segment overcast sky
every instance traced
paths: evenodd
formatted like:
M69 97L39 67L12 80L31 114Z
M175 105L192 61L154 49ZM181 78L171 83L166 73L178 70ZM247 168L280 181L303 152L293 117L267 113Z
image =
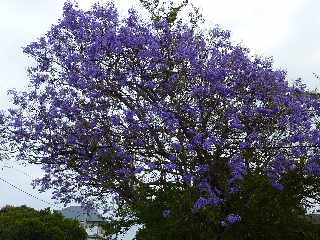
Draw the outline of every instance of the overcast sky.
M309 88L320 88L320 83L311 73L320 73L320 0L222 0L193 0L194 4L201 8L205 19L212 25L217 24L232 31L232 37L234 41L241 42L257 54L273 57L277 68L287 69L288 79L292 80L301 77ZM49 30L61 15L64 0L0 0L0 108L6 108L10 106L6 93L8 89L16 88L22 90L27 83L26 70L29 61L22 53L22 47L28 43L35 40ZM48 202L52 202L49 194L39 194L30 187L31 176L38 176L42 172L36 167L27 167L19 166L15 163L9 162L3 167L4 163L0 163L0 177ZM26 204L32 207L41 208L51 206L46 203L28 196L0 180L0 207L6 204L12 204L17 205ZM127 8L137 3L137 1L117 0L116 4L120 6L121 12L125 12ZM87 8L95 1L87 0L80 0L79 3L82 8Z

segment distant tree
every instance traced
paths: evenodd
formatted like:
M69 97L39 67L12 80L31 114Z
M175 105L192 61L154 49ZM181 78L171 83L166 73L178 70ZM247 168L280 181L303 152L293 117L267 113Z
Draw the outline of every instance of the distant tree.
M0 239L7 240L78 240L85 240L87 236L86 231L80 226L79 222L75 220L65 219L60 213L54 212L53 213L48 209L38 211L34 209L25 206L15 207L8 206L0 209Z
M230 32L216 26L207 32L196 25L196 21L185 22L177 17L185 3L176 7L159 8L158 1L143 1L145 7L151 11L151 20L143 20L136 11L130 10L128 16L121 21L113 4L95 5L87 12L68 2L64 7L63 17L47 34L25 48L24 52L33 58L37 63L29 69L31 81L28 89L20 93L11 91L16 108L11 110L10 128L12 132L11 139L16 145L19 159L42 165L46 173L44 177L36 182L42 190L54 188L54 197L66 203L75 200L82 203L90 201L99 202L123 215L123 220L118 226L116 216L110 230L119 230L122 224L140 223L146 227L138 233L161 231L169 237L176 238L175 227L164 231L163 226L180 226L182 237L191 235L195 239L223 239L235 230L245 232L241 225L249 228L252 223L270 224L274 221L281 221L282 227L290 216L294 216L291 228L298 221L297 214L305 214L309 201L319 202L320 150L320 130L317 124L320 113L319 96L310 93L300 81L289 85L284 71L273 69L272 60L251 56L247 48L231 43ZM297 175L291 181L301 180L304 184L301 190L299 182L292 186L285 178L292 174ZM259 208L265 206L268 212L261 214ZM276 198L275 209L271 208ZM287 195L289 206L285 205Z

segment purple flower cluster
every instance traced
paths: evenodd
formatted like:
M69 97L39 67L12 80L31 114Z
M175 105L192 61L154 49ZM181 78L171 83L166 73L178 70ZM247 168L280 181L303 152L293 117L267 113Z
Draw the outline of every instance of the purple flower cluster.
M171 210L169 209L165 209L162 214L164 218L169 218L171 215Z
M320 176L320 163L318 159L318 162L314 161L311 161L306 164L304 170L305 173L310 176Z
M236 155L231 158L229 162L229 166L231 171L231 176L229 180L230 190L231 193L237 192L239 190L236 185L237 185L238 182L243 180L246 173L246 164L245 159L243 159L240 155Z
M241 217L237 214L230 214L226 216L225 221L227 224L233 224L237 223L241 221Z

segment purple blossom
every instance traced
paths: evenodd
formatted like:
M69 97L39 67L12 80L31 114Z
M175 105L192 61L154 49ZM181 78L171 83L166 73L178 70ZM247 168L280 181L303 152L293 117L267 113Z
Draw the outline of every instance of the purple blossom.
M249 144L245 142L241 142L239 145L240 149L242 150L246 149L250 147L250 144Z
M129 110L127 110L126 112L125 110L125 115L127 120L129 121L133 121L134 119L135 113L133 111Z
M212 197L208 199L208 204L211 205L216 206L222 204L224 201L220 198L216 197Z
M301 157L305 155L306 155L306 149L305 147L301 147L297 146L298 147L293 147L292 150L292 154L296 157Z
M209 151L213 150L214 145L218 143L218 142L214 137L210 137L206 139L205 139L202 146L204 147L202 148L208 151Z
M145 168L141 166L140 167L136 167L134 171L134 173L139 173L143 172Z
M203 140L203 134L199 133L197 133L192 140L191 144L195 146L200 145L202 144Z
M193 208L197 210L197 209L201 209L202 208L206 205L208 204L208 199L204 198L205 197L201 197L195 201L193 207Z
M119 125L121 120L119 116L115 115L112 115L111 118L112 124L117 126L118 125Z
M186 174L182 176L183 181L187 184L190 185L188 184L192 184L191 183L194 178L195 177L191 174Z
M174 151L180 152L182 149L182 147L180 143L176 142L172 144L172 147L176 150Z
M177 165L173 163L169 163L164 165L166 167L164 168L170 171L172 171L176 169L177 167Z
M131 169L127 168L123 168L116 170L116 173L123 177L125 177L125 178L130 176L132 173Z
M157 85L156 84L155 82L150 80L151 81L149 81L145 83L145 87L149 88L150 89L155 89Z
M229 224L233 224L237 223L241 221L241 219L240 215L231 213L232 214L227 215L225 219L225 221Z
M231 119L230 123L230 127L236 129L243 129L244 126L241 122L237 117L235 117Z
M240 178L244 175L246 174L246 169L245 160L239 155L237 155L230 159L229 164L230 168L232 172L233 179L236 180Z
M198 166L198 171L201 175L207 173L209 171L209 167L208 164L202 164Z
M284 188L283 184L282 184L278 182L274 182L273 184L272 182L272 187L278 190L282 191Z
M304 173L308 175L315 176L320 176L320 164L317 163L313 161L311 161L307 163L304 168Z
M153 170L157 168L157 165L156 164L151 162L152 163L147 163L147 167L148 166L150 170Z
M165 218L169 218L171 215L171 210L169 209L165 209L162 213L163 217Z
M296 134L290 137L290 141L294 143L297 142L302 142L304 140L305 136L302 134Z
M177 156L173 155L169 155L168 158L169 160L175 162L173 161L177 161Z

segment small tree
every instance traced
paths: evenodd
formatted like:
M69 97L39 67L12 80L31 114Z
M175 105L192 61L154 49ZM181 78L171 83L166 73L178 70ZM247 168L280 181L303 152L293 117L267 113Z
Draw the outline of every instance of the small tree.
M95 5L87 12L69 3L65 3L62 19L43 37L25 48L24 52L36 60L37 64L29 69L31 81L27 91L20 93L12 91L15 109L11 110L12 140L17 144L19 159L43 165L46 175L36 182L43 189L54 188L54 196L66 203L75 200L83 203L89 200L99 200L104 204L121 210L119 214L134 216L134 222L145 224L147 230L154 227L153 221L171 215L176 217L172 225L192 222L196 225L189 228L184 225L185 234L197 239L206 239L211 235L220 239L238 226L239 231L243 231L240 222L251 224L248 212L257 211L262 201L263 189L267 188L273 198L268 200L278 199L277 214L288 195L290 206L283 209L289 212L282 218L279 213L276 219L286 223L285 217L304 213L310 199L318 202L320 165L319 159L320 131L316 123L320 112L320 102L318 96L309 93L300 81L289 85L284 71L272 69L272 60L251 56L249 50L230 41L230 32L217 27L208 32L202 30L177 18L180 8L171 6L166 15L152 14L152 21L146 21L140 18L135 10L130 10L127 18L120 20L113 4ZM286 178L292 174L305 184L291 187ZM268 224L273 221L273 215L264 221L257 212L255 221ZM156 13L157 6L143 1L147 7ZM145 213L152 209L152 216Z
M29 240L85 240L87 236L85 231L76 220L65 219L60 213L55 212L53 213L48 209L38 211L34 209L25 206L17 207L6 206L0 210L0 239L13 240L21 240L19 239Z

